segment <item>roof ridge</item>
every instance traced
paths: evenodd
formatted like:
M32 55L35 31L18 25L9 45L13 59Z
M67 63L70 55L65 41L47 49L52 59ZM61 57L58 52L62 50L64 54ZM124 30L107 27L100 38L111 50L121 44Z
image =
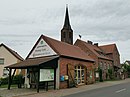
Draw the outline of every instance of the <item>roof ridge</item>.
M17 58L21 60L21 61L24 60L17 52L7 46L3 43L1 44L0 45L0 46L4 46L7 50Z
M56 51L56 53L58 53L60 55L66 56L65 52L68 53L68 49L73 50L71 49L75 49L71 52L70 50L70 54L69 52L68 56L73 57L75 57L76 59L76 57L82 59L81 54L78 56L79 55L76 56L75 56L75 52L77 54L78 53L79 54L79 52L83 52L83 50L78 47L74 45L71 45L67 43L65 43L61 41L48 37L44 35L42 35L46 42L51 46L54 51ZM55 46L56 45L60 45L67 48L66 49L65 51L61 50L59 52L59 48ZM89 60L93 61L93 59L89 56L86 54L82 55L87 57L89 58L84 60ZM53 43L55 40L55 45ZM79 50L77 53L77 48ZM62 49L61 47L60 49ZM59 43L61 44L58 44ZM63 47L63 49L64 49L64 48ZM62 53L62 51L63 51L63 52ZM72 53L72 54L71 55L71 53Z
M65 42L63 42L59 40L54 39L50 37L48 37L44 35L43 36L45 37L53 40L61 43L69 46L73 46L77 47L77 46L69 44Z
M112 44L107 44L99 46L100 47L106 46L117 45L114 43Z
M91 51L98 57L111 60L109 57L103 55L98 53L99 52L103 52L105 55L104 51L105 53L105 51L101 49L101 48L96 46L92 44L90 44L85 41L78 39L76 40L80 42L80 43L84 43L82 44L84 45Z

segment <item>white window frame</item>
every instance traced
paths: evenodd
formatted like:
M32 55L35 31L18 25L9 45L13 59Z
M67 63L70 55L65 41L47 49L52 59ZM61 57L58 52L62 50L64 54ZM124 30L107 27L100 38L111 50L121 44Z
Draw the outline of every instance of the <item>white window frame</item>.
M84 66L78 65L76 65L75 68L75 76L76 74L75 79L76 84L80 85L78 84L84 84L85 83L84 79L85 81L85 70ZM83 76L82 74L83 71Z
M4 58L0 58L0 65L4 65L5 58L4 60Z

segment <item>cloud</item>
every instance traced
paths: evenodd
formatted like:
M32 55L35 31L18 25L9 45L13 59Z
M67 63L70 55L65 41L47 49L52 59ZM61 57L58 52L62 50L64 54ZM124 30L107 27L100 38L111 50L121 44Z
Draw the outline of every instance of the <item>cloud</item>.
M130 15L129 11L130 7L130 1L126 0L96 0L96 2L91 2L88 0L90 2L89 4L85 4L85 0L84 1L84 6L77 6L79 7L74 6L72 9L71 16L72 22L73 20L72 24L76 26L73 26L75 30L76 31L84 36L85 34L86 38L88 34L88 36L92 36L96 35L97 37L96 39L100 41L114 41L121 40L123 41L129 39L130 35L129 33L130 31L130 27L129 29L130 24L129 19L130 19Z
M57 0L53 1L51 0L47 0L46 2L43 0L0 0L0 14L1 12L0 19L0 42L4 42L8 44L10 46L12 46L22 53L25 57L25 52L19 49L23 46L27 48L28 50L32 46L39 36L42 34L53 37L60 40L59 38L60 36L60 30L62 29L64 21L65 11L65 5L69 3L69 11L71 24L73 31L74 29L74 33L75 41L77 37L78 39L78 35L81 34L83 39L86 40L91 40L97 42L103 43L104 41L105 43L112 42L116 42L120 41L122 42L126 41L125 45L129 40L130 34L129 35L130 29L130 21L129 23L130 17L130 11L129 13L130 5L130 1L128 0L79 0L81 1L75 0ZM124 51L120 51L125 55Z

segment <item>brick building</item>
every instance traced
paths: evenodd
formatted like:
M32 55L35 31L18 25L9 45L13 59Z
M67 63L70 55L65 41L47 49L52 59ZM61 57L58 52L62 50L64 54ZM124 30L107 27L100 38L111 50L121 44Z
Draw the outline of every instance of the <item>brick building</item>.
M94 76L94 70L93 63L94 65L94 60L91 58L78 47L70 44L53 39L43 35L41 35L41 36L36 43L28 55L26 59L22 62L8 66L7 68L13 69L17 68L21 68L27 69L28 67L28 72L26 73L30 75L28 79L26 75L25 81L26 79L25 83L30 87L30 85L37 86L39 87L42 86L40 83L50 82L50 81L54 82L54 87L57 89L65 88L80 85L92 83L95 81ZM49 70L50 68L53 74L52 79L45 79L45 76L47 76L49 77L48 73L44 73L46 72L44 71L50 72ZM44 75L46 74L48 75ZM35 79L37 80L34 80Z
M109 68L113 68L113 59L106 56L106 55L103 50L99 47L97 43L94 44L90 41L87 42L77 39L74 45L78 46L79 47L89 56L95 60L95 67L96 71L99 67L103 70L103 74L102 77L103 75L103 79L104 81L107 77L108 70Z
M104 45L99 47L103 50L107 57L111 58L112 60L113 58L113 65L115 77L119 78L120 74L121 65L120 62L120 55L117 47L116 44L107 44L109 45Z
M109 68L113 68L113 59L111 59L115 57L107 57L109 56L103 47L98 46L98 44L94 44L90 41L86 42L78 39L73 46L73 31L70 24L69 18L68 7L66 7L65 19L63 27L61 31L61 41L56 40L43 35L40 36L40 37L28 55L26 59L22 62L8 66L6 68L10 68L10 72L11 74L11 69L17 69L15 68L23 69L27 69L25 79L25 83L27 87L35 87L37 88L37 92L39 92L39 87L43 86L44 87L50 83L54 82L54 89L58 89L76 86L79 85L83 85L93 83L95 82L95 77L99 77L100 76L96 73L95 75L95 72L98 68L99 67L103 70L103 74L102 75L104 81L107 77L106 76ZM11 81L9 83L9 89L10 87ZM10 79L11 80L11 77L9 77Z
M38 42L39 44L42 40L43 42L43 44L47 44L49 46L47 47L53 50L51 51L54 51L52 55L50 54L49 56L56 55L60 56L59 57L57 70L58 69L60 69L58 73L59 76L62 77L60 76L65 76L65 75L69 76L69 82L65 81L60 81L59 86L59 88L66 88L70 86L72 85L70 84L74 84L78 85L83 84L87 84L88 80L89 80L90 83L94 82L93 68L94 60L84 53L79 47L66 43L50 38L43 35L42 34L38 41L34 47L31 51L27 58L31 58L33 57L34 59L35 55L34 57L34 52L33 52ZM45 56L48 56L48 55L49 54L42 55L37 57ZM87 76L86 76L90 71L91 73L91 75ZM88 78L91 76L91 80ZM38 53L41 54L43 53Z

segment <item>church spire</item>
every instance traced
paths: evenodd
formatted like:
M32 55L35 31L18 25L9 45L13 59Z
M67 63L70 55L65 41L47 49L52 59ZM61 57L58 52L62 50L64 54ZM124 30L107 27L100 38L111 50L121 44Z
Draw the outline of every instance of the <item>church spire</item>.
M68 7L68 3L66 6L66 12L65 16L64 27L67 28L71 28L70 22L69 19Z
M69 18L68 5L66 5L66 9L65 18L64 25L61 31L61 41L65 42L69 44L73 44L73 29L72 31L70 23Z

